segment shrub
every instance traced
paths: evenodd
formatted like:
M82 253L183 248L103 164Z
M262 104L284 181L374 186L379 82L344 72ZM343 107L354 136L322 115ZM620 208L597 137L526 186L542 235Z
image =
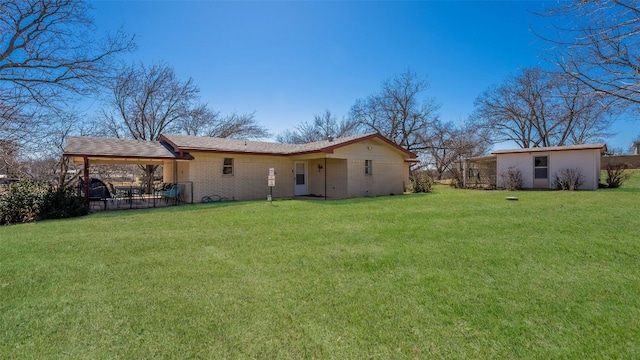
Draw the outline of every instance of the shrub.
M28 222L34 220L37 216L42 199L46 190L31 181L22 180L11 184L8 191L4 192L0 200L0 225Z
M566 190L573 191L579 188L582 184L584 180L584 177L582 173L579 169L562 169L559 173L555 174L554 179L555 187L560 190Z
M607 187L612 188L616 188L621 186L632 174L627 171L626 170L630 167L626 164L620 163L611 163L606 165L605 169L607 176L606 183L607 181Z
M521 171L514 167L509 167L507 171L504 172L500 175L503 180L504 185L506 190L512 191L521 189L523 180L522 181L522 176Z
M63 186L53 189L45 193L40 206L38 218L43 219L55 219L82 216L88 214L88 209L84 204L83 199L77 195L77 191L75 187L69 186Z
M432 178L424 174L412 176L408 191L415 193L427 192L431 192L434 183Z
M8 190L0 195L0 225L4 225L28 222L37 219L45 219L62 218L86 215L89 211L84 205L82 199L75 194L75 190L71 187L62 187L55 189L48 186L30 181L24 180L11 184Z

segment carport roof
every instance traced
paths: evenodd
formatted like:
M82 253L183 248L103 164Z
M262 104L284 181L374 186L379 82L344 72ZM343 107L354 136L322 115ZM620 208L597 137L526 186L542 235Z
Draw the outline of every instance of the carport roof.
M67 142L63 155L73 157L74 159L87 157L91 159L101 159L122 160L127 159L131 161L140 160L138 161L153 160L176 159L178 156L160 142L152 141L121 139L89 137L70 137Z

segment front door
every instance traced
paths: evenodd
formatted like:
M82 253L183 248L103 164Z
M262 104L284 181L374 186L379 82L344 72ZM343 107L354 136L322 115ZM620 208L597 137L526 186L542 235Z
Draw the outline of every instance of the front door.
M308 195L308 183L307 176L308 178L307 167L307 161L297 161L293 163L295 168L294 173L295 175L294 184L295 182L294 195Z

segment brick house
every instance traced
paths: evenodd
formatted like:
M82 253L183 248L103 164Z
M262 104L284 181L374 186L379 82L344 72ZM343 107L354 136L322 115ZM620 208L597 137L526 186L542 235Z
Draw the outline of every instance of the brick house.
M69 139L64 155L70 157L74 163L84 164L86 175L90 165L110 163L163 164L163 182L188 183L192 190L185 200L197 202L204 196L216 195L237 200L263 199L272 191L274 198L278 198L309 195L330 198L341 198L401 194L409 182L409 167L417 156L378 134L367 134L298 145L267 142L180 135L162 134L157 142L101 138L73 137ZM268 183L269 169L273 169L275 184L270 190Z

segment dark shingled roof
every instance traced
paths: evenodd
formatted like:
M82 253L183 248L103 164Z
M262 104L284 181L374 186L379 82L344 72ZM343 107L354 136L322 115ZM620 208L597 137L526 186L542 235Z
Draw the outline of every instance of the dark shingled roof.
M268 142L253 141L238 139L218 138L182 135L168 134L162 134L159 141L166 141L178 151L212 151L217 152L240 153L266 154L289 155L318 152L333 152L333 149L348 145L356 142L373 138L379 139L407 154L411 158L417 157L414 154L400 147L378 134L370 134L358 135L304 144L288 144Z
M187 152L194 151L205 151L231 153L289 155L312 153L332 153L334 149L361 141L372 139L377 139L388 144L404 154L409 158L415 158L415 155L378 134L369 134L346 137L304 144L290 144L232 139L168 134L162 134L158 141L127 140L108 138L78 137L69 137L64 153L65 156L86 156L96 158L128 158L151 159L173 159L182 156L183 159L191 159Z
M85 137L70 137L67 142L64 153L65 156L79 156L102 157L129 158L166 158L171 159L177 157L171 151L159 142L138 140L130 140L107 138Z
M195 150L206 151L232 152L237 153L258 153L281 154L289 154L295 150L298 145L253 141L238 139L220 138L197 136L166 134L162 134L160 141L166 141L171 145L183 151L191 151Z

